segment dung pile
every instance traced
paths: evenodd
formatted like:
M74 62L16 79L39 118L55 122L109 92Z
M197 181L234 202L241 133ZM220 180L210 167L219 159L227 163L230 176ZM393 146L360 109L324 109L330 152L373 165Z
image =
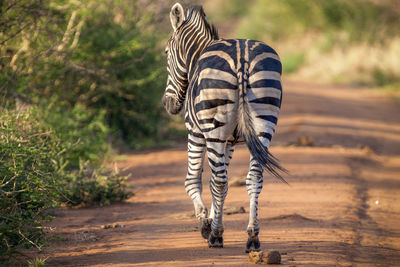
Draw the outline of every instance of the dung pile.
M251 251L249 254L249 261L256 264L280 264L281 262L281 254L278 252L280 251L268 251L270 252L264 251Z

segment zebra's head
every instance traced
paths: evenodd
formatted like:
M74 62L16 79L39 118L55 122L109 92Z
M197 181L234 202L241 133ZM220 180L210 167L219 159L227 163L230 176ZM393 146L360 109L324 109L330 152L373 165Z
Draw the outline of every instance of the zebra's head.
M167 66L168 76L166 88L162 100L164 106L170 114L178 114L182 109L188 84L187 71L183 53L182 52L182 48L179 44L179 28L183 23L185 19L184 8L177 2L172 8L170 14L171 23L174 31L167 44L165 51L167 55L168 64Z
M192 65L198 55L191 51L202 52L198 49L192 49L196 47L204 47L208 40L217 39L218 37L216 29L207 23L203 9L199 6L193 6L186 9L186 14L181 4L177 3L172 6L170 13L170 19L173 30L173 34L168 41L165 51L168 58L168 64L167 66L168 76L166 88L162 98L162 102L166 110L171 114L176 114L180 112L184 105L187 90L189 82L188 79L188 74ZM189 35L194 36L199 36L196 38L184 38Z

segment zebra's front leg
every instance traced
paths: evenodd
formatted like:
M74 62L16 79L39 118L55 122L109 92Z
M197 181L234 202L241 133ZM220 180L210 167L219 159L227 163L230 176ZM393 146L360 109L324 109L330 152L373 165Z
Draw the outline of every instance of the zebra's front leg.
M250 199L249 223L247 228L248 236L248 240L246 246L246 253L253 251L260 251L260 242L258 236L259 232L258 211L258 198L260 193L262 189L263 181L263 169L259 163L251 155L250 160L250 169L247 176L246 181L246 185L248 194Z
M223 207L225 198L227 193L228 187L225 162L226 160L225 156L226 152L226 143L214 142L207 142L208 159L212 174L210 181L210 189L212 196L212 200L213 218L211 224L211 231L208 242L209 247L223 247L223 233L224 229L223 224Z
M185 188L187 193L193 201L195 212L195 216L201 221L206 219L208 215L207 210L202 199L202 171L204 158L205 146L205 141L204 137L200 134L190 132L188 138L188 169L187 176L185 180Z

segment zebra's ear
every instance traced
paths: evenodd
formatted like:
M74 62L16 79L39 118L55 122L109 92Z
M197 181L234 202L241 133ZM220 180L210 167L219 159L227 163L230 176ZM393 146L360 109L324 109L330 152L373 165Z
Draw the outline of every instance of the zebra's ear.
M171 23L174 30L175 31L176 31L178 27L182 24L185 19L184 10L181 4L177 3L173 5L172 9L171 7L170 17Z

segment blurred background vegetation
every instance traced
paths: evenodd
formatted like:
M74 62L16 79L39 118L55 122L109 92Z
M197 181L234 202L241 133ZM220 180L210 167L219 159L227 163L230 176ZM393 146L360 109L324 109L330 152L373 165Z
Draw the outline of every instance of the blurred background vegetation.
M282 58L284 74L299 79L320 82L339 83L396 89L400 87L400 12L400 2L396 0L356 0L352 1L340 0L261 0L239 1L214 0L216 1L206 1L205 6L211 20L219 24L230 25L225 29L227 37L250 38L264 41L276 49Z
M166 81L166 59L163 53L166 41L170 34L169 9L175 1L71 0L2 0L0 5L0 248L0 258L5 259L21 247L40 247L45 243L43 222L50 219L51 209L61 206L104 204L129 198L125 182L127 178L108 166L113 151L172 145L186 137L182 117L168 117L160 104ZM400 86L400 8L397 0L248 0L205 0L199 1L185 0L182 5L202 4L210 21L220 29L220 36L224 38L250 38L264 41L276 49L282 58L285 77L317 82L345 83L398 90Z

